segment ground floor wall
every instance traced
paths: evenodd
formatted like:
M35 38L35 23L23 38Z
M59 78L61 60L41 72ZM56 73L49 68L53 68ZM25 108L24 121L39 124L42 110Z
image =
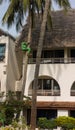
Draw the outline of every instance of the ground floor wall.
M48 119L54 119L60 116L67 116L74 117L75 119L75 110L68 110L60 109L62 110L58 109L54 109L46 108L48 109L44 108L46 109L42 108L43 109L39 108L41 109L37 108L37 122L39 118L42 117L46 117ZM29 109L26 111L24 111L24 115L26 119L27 124L29 125L30 124L31 114L31 110Z
M57 117L62 116L68 116L68 110L59 110L58 108L57 113Z
M75 81L75 64L41 64L40 66L39 77L47 76L51 77L57 81L60 87L60 95L58 96L48 96L50 95L40 96L38 94L37 98L37 102L41 103L40 108L39 106L38 104L37 111L37 120L40 116L44 116L50 118L55 118L61 116L70 116L75 117L75 114L72 113L75 113L75 96L71 96L70 94L72 85ZM34 79L34 76L35 66L33 63L32 65L28 65L27 74L27 78L26 83L25 92L24 94L28 96L28 91L31 84ZM27 117L28 115L27 120L29 124L30 116L30 112L27 111ZM45 107L43 106L42 102L44 103ZM45 104L45 102L47 103L49 104ZM53 102L53 107L52 105Z

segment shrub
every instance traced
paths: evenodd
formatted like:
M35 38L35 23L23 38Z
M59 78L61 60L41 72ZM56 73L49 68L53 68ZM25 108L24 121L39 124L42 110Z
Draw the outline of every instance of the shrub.
M56 127L56 122L53 120L49 120L46 118L42 118L44 117L40 118L39 117L38 123L38 127L45 129L45 128L50 129L52 129Z
M64 129L69 129L67 130L75 128L75 118L71 117L62 116L55 119L55 120L57 124L57 126L59 126L63 128Z
M39 118L38 123L38 127L45 129L45 128L48 129L52 129L58 126L65 130L70 130L74 129L75 130L75 118L71 117L62 116L55 119L51 120L49 120L46 118L41 117L43 118Z

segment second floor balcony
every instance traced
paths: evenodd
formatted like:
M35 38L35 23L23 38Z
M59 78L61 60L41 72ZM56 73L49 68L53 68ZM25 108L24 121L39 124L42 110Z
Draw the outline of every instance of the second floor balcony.
M42 90L38 89L37 92L37 96L60 96L60 90ZM28 92L28 96L32 96L32 90L29 90Z
M41 64L58 64L56 63L60 64L63 63L64 64L75 63L75 57L71 57L67 58L41 58ZM31 64L35 64L36 62L36 58L29 58L29 62L27 63Z

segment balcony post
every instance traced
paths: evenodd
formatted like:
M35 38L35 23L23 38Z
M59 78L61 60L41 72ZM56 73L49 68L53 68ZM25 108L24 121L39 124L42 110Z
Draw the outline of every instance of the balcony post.
M68 52L67 48L64 48L64 63L67 63L68 61Z

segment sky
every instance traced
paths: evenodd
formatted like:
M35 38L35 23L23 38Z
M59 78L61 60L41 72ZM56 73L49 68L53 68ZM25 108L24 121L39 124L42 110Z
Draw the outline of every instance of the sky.
M9 29L8 29L6 24L4 25L2 25L2 18L8 7L8 2L6 1L7 2L3 1L5 2L1 5L0 6L0 28L10 34L15 37L17 37L19 33L17 31L16 33L15 24ZM75 0L69 0L72 8L75 9ZM53 9L58 10L58 6L54 5L53 8Z

